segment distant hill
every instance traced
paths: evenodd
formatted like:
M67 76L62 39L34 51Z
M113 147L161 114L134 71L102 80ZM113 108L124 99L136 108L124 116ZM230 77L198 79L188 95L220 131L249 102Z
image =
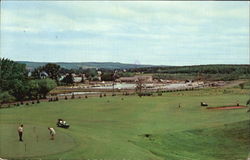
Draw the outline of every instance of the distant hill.
M75 69L84 68L82 69L89 68L97 68L114 69L123 69L140 68L148 67L152 67L155 65L146 65L128 64L116 62L53 62L51 63L55 63L59 65L63 68L70 69ZM42 66L51 62L39 62L21 61L15 61L18 63L26 64L27 68L32 70L32 69L36 68L40 66Z

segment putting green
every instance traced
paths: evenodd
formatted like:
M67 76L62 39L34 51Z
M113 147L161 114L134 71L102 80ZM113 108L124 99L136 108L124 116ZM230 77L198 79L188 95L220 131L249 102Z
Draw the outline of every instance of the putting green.
M1 125L0 132L1 133L0 140L0 155L5 158L16 158L33 157L47 155L54 154L67 151L74 147L76 144L73 138L63 132L61 128L55 128L56 132L55 140L50 140L50 137L49 132L46 126L25 125L24 128L23 142L19 142L18 137L19 139L17 131L18 125Z

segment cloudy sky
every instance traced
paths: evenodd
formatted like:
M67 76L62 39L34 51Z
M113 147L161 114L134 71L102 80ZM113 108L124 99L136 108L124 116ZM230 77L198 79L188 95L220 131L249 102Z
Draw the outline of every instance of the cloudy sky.
M1 3L1 57L9 58L13 60L18 60L56 62L115 62L145 64L170 65L222 64L249 64L249 2L241 2L223 1L219 2L209 1L196 1L191 2L179 1L173 2L169 1L165 2L161 1L154 2L144 1L128 2L130 1L105 1L101 2L93 1L47 1L43 2L31 1L5 1Z

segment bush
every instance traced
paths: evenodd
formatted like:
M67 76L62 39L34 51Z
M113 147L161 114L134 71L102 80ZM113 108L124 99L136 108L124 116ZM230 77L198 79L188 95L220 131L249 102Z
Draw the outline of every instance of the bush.
M13 102L15 100L15 96L14 98L13 96L9 94L10 93L6 91L1 93L0 94L0 102L2 103L6 103Z
M37 103L40 103L39 99L38 98Z
M106 97L106 93L104 93L104 97Z
M72 93L71 99L74 99L75 97L74 93L73 95Z
M86 94L85 98L87 99L88 97Z
M240 83L239 85L241 89L244 89L244 85L246 85L244 83Z
M249 99L246 104L246 105L250 105L250 99Z
M99 97L102 98L102 94L101 93Z
M65 98L66 101L68 99L66 95Z
M139 97L144 96L152 96L154 94L150 92L146 92L144 93L138 93L138 96L141 96Z
M162 92L158 92L158 96L162 96Z
M28 101L26 104L27 105L29 105Z

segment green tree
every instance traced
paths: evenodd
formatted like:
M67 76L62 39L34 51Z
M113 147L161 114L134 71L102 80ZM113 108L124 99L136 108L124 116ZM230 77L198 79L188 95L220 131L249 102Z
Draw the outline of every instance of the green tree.
M21 100L25 98L27 93L27 85L26 85L28 80L27 71L24 64L20 64L15 62L8 59L1 58L0 61L0 68L1 66L0 73L0 91L2 92L7 91L10 95L14 96L17 100Z
M10 95L8 91L3 91L5 92L0 93L0 103L6 103L11 102L15 100L15 97L11 96L13 95Z
M2 91L7 91L14 87L12 86L16 84L13 83L13 80L18 80L23 82L24 81L27 79L27 71L24 64L20 64L15 62L8 59L1 58L0 61L0 69L0 86Z
M68 84L66 85L73 84L74 83L74 79L72 73L71 73L67 75L63 78L62 82Z
M48 79L44 79L38 80L39 90L39 94L40 94L44 97L42 98L46 98L46 95L53 89L57 86L56 82L54 80L47 78Z
M29 99L37 99L39 96L39 88L40 90L39 84L39 80L31 80L28 82L28 86L29 92L28 93Z
M12 88L9 89L9 93L14 96L17 100L24 100L28 94L29 90L29 88L27 84L27 81L23 81L16 79L12 80L10 80L10 81Z
M88 80L92 80L92 78L97 76L98 75L96 69L94 68L89 68L85 70L84 71L84 72Z
M107 72L105 73L104 73L101 75L101 79L104 81L112 81L113 79L113 73L111 72Z
M50 63L47 64L41 68L41 70L46 72L48 74L49 78L53 79L54 80L58 83L58 81L60 77L60 66L56 64Z
M42 67L39 67L35 68L32 72L31 76L35 79L40 79L41 78L40 75L42 71Z
M241 89L244 89L244 85L246 85L244 83L240 83L239 85Z
M135 91L140 94L142 93L142 90L145 86L142 79L138 78L137 82L136 83Z

